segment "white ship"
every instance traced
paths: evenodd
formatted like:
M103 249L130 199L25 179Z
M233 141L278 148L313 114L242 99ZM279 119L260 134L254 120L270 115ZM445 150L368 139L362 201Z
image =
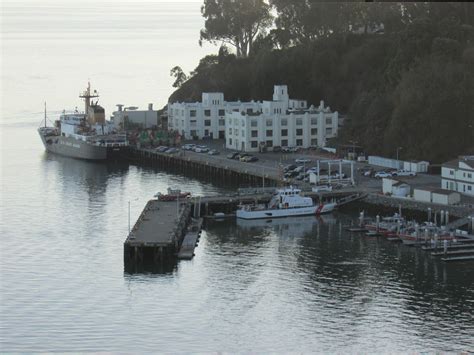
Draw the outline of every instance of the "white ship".
M117 134L112 123L105 120L105 116L104 109L96 102L91 101L92 98L98 98L98 94L95 89L92 93L89 84L87 88L80 96L85 102L85 112L76 111L72 113L63 112L60 116L59 120L55 121L55 127L48 127L46 124L46 110L44 126L38 129L39 134L47 151L57 154L70 157L91 160L102 160L109 159L119 155L120 151L128 145L127 139L125 134Z
M311 197L304 197L300 195L301 190L296 188L290 187L291 188L278 189L276 194L275 194L267 205L260 204L244 205L236 211L236 218L249 219L264 219L293 216L316 215L332 212L337 206L337 202L315 204Z

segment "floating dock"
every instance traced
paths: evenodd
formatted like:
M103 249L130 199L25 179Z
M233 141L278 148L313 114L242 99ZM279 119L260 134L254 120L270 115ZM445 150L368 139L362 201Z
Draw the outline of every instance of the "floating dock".
M177 256L179 260L180 259L184 259L189 260L194 257L194 251L199 239L201 232L202 220L201 218L195 219L193 218L190 224L182 242L181 247Z

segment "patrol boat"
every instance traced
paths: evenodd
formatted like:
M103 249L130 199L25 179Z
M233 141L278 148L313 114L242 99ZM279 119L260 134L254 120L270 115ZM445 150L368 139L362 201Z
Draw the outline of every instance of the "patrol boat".
M46 107L45 111L44 126L38 128L38 132L47 151L57 154L69 157L91 160L101 160L112 159L120 154L121 150L128 145L126 135L117 133L113 124L105 120L105 112L103 107L98 104L98 100L94 101L91 99L100 97L95 89L92 93L89 82L87 89L78 96L85 101L85 112L75 111L71 113L64 112L60 115L60 119L55 121L54 127L48 127L46 121Z
M316 215L332 212L337 206L337 202L315 204L311 197L304 197L300 195L301 191L300 189L289 187L290 188L279 189L267 205L261 204L242 205L236 212L236 218L251 219L273 218L293 216Z

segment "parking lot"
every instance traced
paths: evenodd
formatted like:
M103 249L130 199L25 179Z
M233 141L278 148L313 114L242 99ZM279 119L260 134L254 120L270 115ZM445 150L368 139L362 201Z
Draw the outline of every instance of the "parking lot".
M324 160L337 159L336 155L316 150L300 150L294 153L274 152L258 152L249 154L258 158L258 161L252 162L243 162L237 159L231 159L227 158L228 154L236 151L225 148L224 140L201 140L197 141L186 141L181 143L181 148L186 144L204 145L210 149L218 150L218 154L214 155L210 155L206 152L201 153L182 149L172 154L178 154L191 157L195 160L212 163L220 166L227 167L257 175L269 177L276 179L282 179L285 173L284 168L289 165L302 166L304 170L315 168L318 160ZM365 176L362 173L369 167L376 171L384 171L384 167L371 166L364 162L354 162L354 178L356 186L368 192L377 192L381 191L383 179ZM394 177L409 183L413 188L422 187L440 188L440 176L436 175L420 174L416 176L412 176ZM286 182L296 185L305 186L309 186L308 182L297 180L294 178L287 178ZM321 174L328 174L328 163L320 163ZM336 163L331 165L331 175L339 173L339 167ZM351 173L349 165L344 165L342 171L349 178ZM295 163L300 159L306 160L305 162Z

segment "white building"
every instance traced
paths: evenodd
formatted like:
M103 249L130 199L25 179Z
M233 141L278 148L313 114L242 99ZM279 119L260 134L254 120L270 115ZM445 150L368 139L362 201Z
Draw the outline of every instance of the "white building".
M338 129L338 112L331 112L330 107L324 107L324 101L316 108L312 106L307 108L307 101L289 99L287 85L274 86L273 101L225 102L223 93L202 93L202 102L188 103L168 103L168 128L179 131L185 139L226 138L226 148L248 151L257 151L262 147L271 148L275 146L297 146L306 148L312 145L317 146L324 146L327 138L336 137Z
M114 123L116 127L120 127L125 129L137 127L144 128L151 128L158 125L158 111L153 109L153 105L151 104L148 105L148 110L138 110L137 107L127 107L123 109L124 105L118 104L118 110L113 112L111 119Z
M168 130L178 130L184 139L201 139L205 138L214 139L224 139L226 130L225 123L226 111L231 112L235 111L242 112L254 112L259 110L261 104L257 102L242 102L238 101L234 102L225 102L223 93L202 93L202 102L188 103L182 102L168 103Z
M283 146L307 148L311 146L325 146L327 139L336 137L338 129L338 112L331 112L330 107L324 107L323 100L317 108L313 106L307 108L307 102L303 100L295 100L289 99L287 85L279 85L274 87L273 101L264 101L253 111L231 111L226 114L226 148L250 152L260 150L264 147L271 150L276 146Z
M432 191L432 202L435 203L447 205L451 205L455 204L460 203L461 198L460 193L447 190L439 189L437 189Z
M382 188L383 194L394 195L392 196L401 197L406 197L411 194L410 193L410 187L407 183L397 179L389 178L383 178Z
M441 177L441 188L458 192L469 195L474 196L474 156L462 156L458 159L442 164Z
M404 161L403 164L403 169L409 171L419 173L427 173L430 163L426 161Z

